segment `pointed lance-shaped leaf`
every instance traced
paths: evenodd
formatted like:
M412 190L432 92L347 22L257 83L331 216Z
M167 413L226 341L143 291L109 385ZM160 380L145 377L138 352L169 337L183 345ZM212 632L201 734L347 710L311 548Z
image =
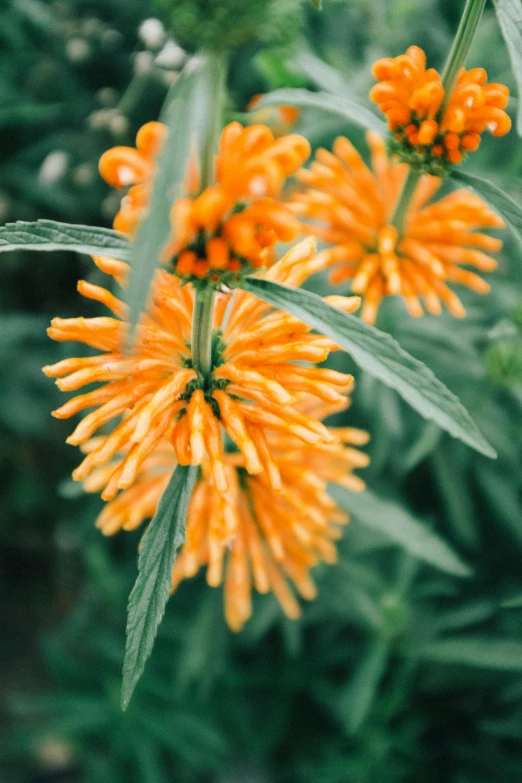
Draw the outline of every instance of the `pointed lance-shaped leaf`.
M124 663L121 700L122 710L126 709L152 649L157 630L164 613L171 585L171 573L178 549L184 542L187 510L194 486L197 467L178 465L172 475L168 485L159 502L157 510L143 537L138 562L138 577L129 598L127 629L127 639Z
M170 213L174 201L180 196L191 153L200 153L206 131L210 124L212 101L212 75L211 70L212 58L199 56L189 61L168 94L160 119L168 126L167 139L157 161L157 173L155 177L149 208L145 217L139 227L133 247L132 270L129 280L127 299L130 310L130 333L132 333L145 306L151 282L171 232Z
M282 105L294 106L301 109L309 108L335 115L348 123L357 125L367 129L371 129L384 136L387 132L387 126L375 114L364 106L352 100L325 92L313 92L299 88L282 88L266 94L256 103L255 110L265 106Z
M490 205L510 226L519 240L522 242L522 207L507 194L497 186L488 180L455 168L452 172L452 178L470 187Z
M340 486L334 484L329 487L329 493L342 509L353 515L360 523L377 531L390 540L402 547L411 555L447 573L461 577L471 576L470 569L441 537L397 504L381 498L368 490L355 494Z
M94 255L108 256L126 262L130 261L132 252L132 245L124 235L111 229L106 228L67 224L48 220L39 220L35 222L27 222L21 221L0 226L0 253L16 250L57 251L61 250Z
M494 0L494 3L499 23L508 51L513 71L518 87L518 97L517 128L518 134L522 136L522 5L521 0Z
M349 733L353 734L358 731L367 718L376 700L378 688L385 672L388 660L390 642L384 635L376 635L369 647L361 657L360 663L348 685L340 694L338 705L339 712L347 727Z
M506 671L522 671L522 642L514 639L508 639L474 636L460 637L438 639L415 647L412 654L422 660L447 664L451 664Z
M291 288L266 279L251 276L244 279L241 287L275 307L287 311L331 339L348 352L359 367L397 391L407 402L425 418L433 421L452 435L460 439L476 450L490 457L495 457L496 453L484 437L458 398L439 381L428 367L410 355L388 334L381 332L353 315L342 312L324 302L320 296L305 290Z

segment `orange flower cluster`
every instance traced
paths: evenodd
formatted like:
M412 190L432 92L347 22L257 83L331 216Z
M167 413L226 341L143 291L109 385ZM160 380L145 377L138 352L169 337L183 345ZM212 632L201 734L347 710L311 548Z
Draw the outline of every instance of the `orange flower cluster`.
M213 587L224 583L225 613L228 624L234 630L239 631L252 612L251 595L253 586L261 593L273 592L289 618L299 617L300 607L287 580L293 583L302 597L309 600L316 596L316 588L308 572L319 562L333 563L337 559L335 542L340 536L340 527L349 520L326 493L327 483L336 482L355 492L363 490L365 485L352 471L368 464L368 456L354 447L368 443L367 432L351 428L328 428L332 442L309 444L288 432L267 430L267 439L274 464L281 481L280 490L275 494L267 472L250 476L246 468L244 456L239 453L225 453L224 470L228 488L225 492L218 491L209 463L204 461L188 511L186 541L172 570L173 590L183 578L193 577L202 565L207 567L207 583ZM121 529L132 530L154 515L160 498L176 464L176 455L171 445L166 441L143 462L135 484L106 505L96 524L108 536ZM107 472L114 468L109 465L95 471L85 483L86 490L96 492L105 484ZM338 410L342 406L311 402L308 398L299 405L308 404L308 413L317 418Z
M227 272L250 272L254 269L271 265L275 261L274 248L278 241L289 242L296 238L299 231L298 224L287 208L276 199L287 177L296 171L308 157L310 150L308 142L302 136L290 135L275 139L269 128L263 125L254 125L244 128L235 121L224 129L216 162L216 184L205 189L198 197L180 199L174 205L172 211L173 235L166 252L167 256L174 257L178 275L185 279L192 277L201 278L210 274L213 282L230 282Z
M190 339L194 300L193 288L181 285L177 277L160 269L154 283L149 311L139 325L134 355L124 354L126 305L105 289L80 280L79 290L85 296L103 303L118 317L53 319L48 335L57 341L78 341L104 352L100 355L64 360L43 369L47 375L56 378L60 390L72 391L97 381L105 385L75 397L53 413L58 418L68 418L87 408L95 408L78 425L67 441L75 446L87 442L99 428L118 417L125 416L102 445L91 451L74 473L74 479L83 480L97 467L106 463L127 445L127 454L110 476L102 496L108 500L134 482L142 463L167 434L173 444L179 463L200 465L208 459L217 489L226 491L220 423L243 456L246 469L252 474L266 471L275 490L281 488L264 433L266 427L291 433L307 444L328 443L331 439L326 427L293 404L305 393L331 403L340 403L351 388L354 378L329 370L303 366L294 362L323 362L337 346L332 340L312 333L307 325L281 311L272 312L270 306L244 292L237 292L230 307L228 296L219 297L214 315L213 369L211 379L203 379L192 366ZM305 240L286 254L267 274L270 278L296 287L325 264L316 256L314 240ZM358 305L357 297L328 297L332 304L351 313ZM116 263L123 272L124 263L112 261L108 271L112 274ZM96 259L102 267L105 259Z
M475 273L460 267L465 264L481 271L492 271L497 261L485 252L498 251L502 245L500 240L476 231L482 228L500 228L505 225L499 216L477 197L464 190L455 191L436 202L427 203L441 185L441 179L426 175L421 180L406 217L403 234L400 238L390 221L408 171L407 165L390 161L382 138L371 131L366 137L371 148L373 171L365 164L356 150L345 137L336 139L333 153L320 149L310 169L297 173L304 187L294 195L291 207L296 214L313 222L305 224L305 231L318 237L332 246L319 254L325 264L336 267L329 276L334 285L352 279L352 292L364 295L363 320L374 323L382 297L395 294L402 296L411 316L423 315L423 305L431 314L440 314L442 301L453 315L460 317L466 313L458 296L448 287L448 283L461 284L479 293L489 292L489 285Z
M461 69L454 88L442 116L440 111L446 94L439 74L434 68L426 69L426 56L423 50L416 46L411 46L404 55L378 60L373 67L373 74L380 82L370 90L370 97L387 117L393 136L392 150L411 165L417 165L432 173L441 173L441 168L450 164L458 164L468 152L476 150L481 142L481 133L489 129L494 136L502 136L510 130L511 120L504 110L508 102L509 90L504 85L495 83L487 84L487 73L483 68Z
M272 264L275 259L274 248L278 241L289 242L297 237L299 228L292 213L275 198L280 193L286 178L301 166L311 151L308 143L302 136L290 135L275 139L271 130L263 125L254 125L244 128L235 121L224 129L215 163L216 174L215 183L194 197L187 196L176 201L172 208L172 235L163 253L163 260L172 262L179 277L196 283L204 277L214 283L230 284L236 282L238 273L245 272ZM123 200L121 209L114 222L114 228L133 236L147 208L155 169L155 158L164 140L166 129L161 123L147 123L137 135L137 148L117 147L105 152L100 161L100 172L108 183L116 187L132 186Z
M323 362L337 345L331 340L312 333L304 323L242 291L235 291L232 298L218 294L214 315L212 374L206 380L194 370L189 346L195 294L192 285L182 285L176 276L160 269L154 280L150 308L139 323L134 355L124 354L126 305L104 288L80 280L80 293L109 307L115 317L54 319L48 334L58 341L79 341L102 352L95 356L66 359L43 369L63 391L73 391L95 382L103 385L75 397L53 413L57 418L68 418L88 408L95 408L82 419L67 442L82 446L87 455L72 476L110 501L98 523L107 534L121 527L132 528L153 513L174 463L200 465L201 477L191 504L187 543L174 572L174 583L207 563L209 583L220 584L225 556L228 561L225 591L229 625L239 629L250 613L250 570L259 591L273 590L291 617L298 611L283 575L288 576L306 597L313 595L308 569L320 559L331 561L335 554L336 523L343 521L325 493L326 482L335 480L357 490L363 484L349 472L368 460L348 445L366 442L366 435L355 430L327 428L319 419L346 407L354 378L334 370L301 364ZM293 286L300 286L308 276L324 268L324 257L315 253L315 240L305 239L265 273L270 279ZM124 262L96 257L97 265L121 282L128 271ZM357 297L327 297L329 303L351 313L358 305ZM101 426L119 419L109 435L96 435Z

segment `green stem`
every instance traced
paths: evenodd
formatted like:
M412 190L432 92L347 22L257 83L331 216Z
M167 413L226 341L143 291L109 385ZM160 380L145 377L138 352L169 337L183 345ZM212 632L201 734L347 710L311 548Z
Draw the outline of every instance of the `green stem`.
M410 167L402 188L401 193L390 221L392 225L396 227L399 237L403 234L405 220L410 204L422 175L420 171Z
M193 313L192 330L192 356L194 369L200 373L206 378L209 376L212 370L212 321L215 290L210 287L197 289Z
M228 60L228 52L209 52L208 55L211 71L210 95L208 97L211 107L210 118L202 151L202 166L201 189L207 188L214 183L214 159L218 149L219 140L222 128L223 112L225 100L225 89ZM212 371L212 323L215 292L211 285L197 289L194 306L192 326L191 344L193 367L207 379Z
M442 75L442 85L445 91L444 99L439 111L439 117L443 117L459 73L464 64L470 49L472 42L483 12L486 0L467 0L455 39L445 64Z
M214 159L218 149L220 136L222 128L223 113L225 101L225 90L228 61L228 54L226 50L222 52L209 52L207 56L209 60L211 72L210 94L209 98L212 108L209 126L207 130L205 141L202 153L202 179L201 184L202 190L214 183Z

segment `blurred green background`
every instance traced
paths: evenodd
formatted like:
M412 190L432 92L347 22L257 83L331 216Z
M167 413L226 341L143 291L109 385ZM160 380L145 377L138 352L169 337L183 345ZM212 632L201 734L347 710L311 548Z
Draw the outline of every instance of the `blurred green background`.
M68 355L71 346L50 343L45 332L51 316L94 315L98 308L76 295L76 279L102 280L88 257L17 253L1 255L0 318L0 562L0 783L374 783L492 783L522 782L522 514L522 286L520 246L504 231L505 244L489 297L463 296L469 312L464 322L442 317L409 318L400 302L386 302L378 322L458 394L499 454L498 461L486 460L422 420L387 389L355 369L358 387L346 421L371 431L371 466L364 475L373 494L352 499L353 520L341 545L338 565L316 571L320 594L296 623L284 619L272 597L258 597L253 618L239 636L227 631L222 615L222 595L199 578L183 584L169 605L152 658L127 713L120 713L119 694L127 597L135 577L138 533L107 540L92 526L100 504L69 479L79 455L64 442L72 426L49 417L61 394L39 369ZM140 124L156 117L168 89L190 50L214 33L221 7L237 16L244 3L226 0L6 0L0 6L0 223L41 218L109 226L120 198L107 190L97 172L97 160L106 147L131 143ZM287 85L365 96L371 82L370 65L378 56L399 54L413 42L426 49L431 65L441 68L464 4L456 0L325 0L323 13L297 0L264 0L250 9L259 13L235 50L229 81L229 117L243 111L252 95ZM486 140L469 167L521 198L522 147L513 130L507 138ZM508 57L489 3L469 60L487 68L490 78L513 86ZM336 134L345 133L364 151L363 134L334 119L307 111L296 126L315 144L329 145ZM336 366L353 369L349 357L336 355ZM316 290L326 291L326 281L315 280Z

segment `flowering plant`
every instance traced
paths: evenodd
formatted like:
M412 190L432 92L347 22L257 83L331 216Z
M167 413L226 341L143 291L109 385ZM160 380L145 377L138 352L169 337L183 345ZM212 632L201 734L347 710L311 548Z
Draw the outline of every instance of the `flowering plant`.
M382 127L378 118L350 103L349 113L370 130L371 169L345 136L337 139L332 152L320 148L309 168L304 167L311 151L308 140L298 133L276 135L264 124L223 123L229 51L212 46L191 59L169 92L161 122L148 122L137 134L136 147L116 146L101 156L100 173L110 186L126 190L112 230L47 222L9 226L0 231L0 248L68 249L91 254L96 265L126 289L120 298L104 287L80 280L79 293L109 308L111 317L54 319L48 333L55 341L78 341L102 353L64 360L43 369L63 391L75 391L90 383L103 384L66 402L53 415L64 419L92 407L67 439L86 453L73 475L108 502L97 523L105 533L134 528L151 518L140 549L138 578L130 598L122 703L125 708L147 661L169 592L204 565L210 586L224 584L226 617L231 628L238 631L251 615L251 588L275 594L285 613L294 619L301 610L289 582L304 599L316 595L309 571L318 562L335 562L335 541L348 517L327 492L330 483L358 493L365 485L353 471L369 461L358 449L369 437L359 428L335 426L322 420L348 407L353 376L320 365L335 351L345 350L361 369L396 391L423 416L489 458L496 454L458 399L426 367L373 325L384 296L401 295L411 316L441 312L443 302L454 316L466 313L452 286L457 283L484 294L489 284L463 264L485 273L494 269L501 242L483 231L521 224L521 210L493 186L453 171L466 155L478 148L483 130L500 137L509 131L506 87L487 83L484 70L462 68L485 3L468 0L457 37L442 76L428 68L420 47L376 63L371 97L389 120L388 146L374 130ZM351 289L323 297L300 288L310 276L330 268L334 286L352 280ZM461 189L432 202L442 179L469 180L488 200ZM314 240L307 237L283 254L280 244L296 242L300 234L312 234L327 245L317 252ZM254 110L278 98L264 96ZM294 174L298 185L284 189Z

